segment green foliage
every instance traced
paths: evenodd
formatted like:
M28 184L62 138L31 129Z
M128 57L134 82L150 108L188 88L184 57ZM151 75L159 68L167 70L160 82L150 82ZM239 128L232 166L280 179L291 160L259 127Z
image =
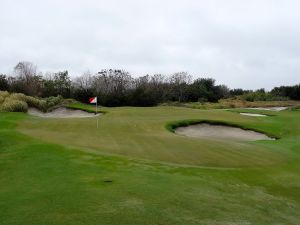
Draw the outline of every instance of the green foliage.
M255 91L250 91L236 98L244 99L243 100L252 102L257 101L285 101L289 100L289 97L284 96L280 96L274 95L270 92L265 92L265 90L264 89L260 89Z
M0 96L4 98L8 97L9 96L9 92L5 91L0 91Z
M55 97L53 96L52 96L48 98L46 98L46 103L45 103L47 107L47 109L51 108L61 103L63 99L62 96L59 95Z
M11 99L6 98L2 105L1 110L7 112L27 112L28 108L28 106L26 102L14 99L13 98Z
M300 84L292 86L284 86L276 87L271 90L271 92L274 96L287 97L294 100L300 100Z
M42 99L30 96L27 96L21 93L15 93L9 94L9 93L5 91L5 92L1 91L0 94L0 110L5 111L14 112L12 111L19 112L27 112L28 108L29 107L33 107L45 112L49 109L61 103L62 103L63 99L61 96L54 97L50 97L45 99Z
M9 85L6 75L2 74L0 74L0 90L8 90L9 89Z

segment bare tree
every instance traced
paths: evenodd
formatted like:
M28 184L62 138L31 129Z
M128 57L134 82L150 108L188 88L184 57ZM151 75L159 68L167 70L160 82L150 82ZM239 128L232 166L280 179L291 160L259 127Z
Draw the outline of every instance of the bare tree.
M85 91L89 90L92 87L93 83L93 78L92 74L89 70L85 72L80 76L76 78L75 79L73 83L74 87L77 88L81 89Z
M95 80L96 89L98 93L101 92L107 94L107 93L120 94L129 89L133 88L134 80L128 72L121 70L115 70L109 69L111 70L103 70L99 72L98 73Z
M16 76L27 81L31 81L30 80L33 76L37 75L37 66L36 66L30 62L22 61L24 62L20 62L14 67L14 71L16 75Z
M191 83L193 77L186 72L177 72L179 73L175 73L170 76L170 84L172 84L174 88L175 94L178 98L178 100L180 103L183 99L183 92L184 86L185 86Z
M37 66L30 62L22 61L17 64L14 68L14 72L19 84L19 88L25 93L31 95L39 95L41 91L42 85L42 73L38 74L37 70Z

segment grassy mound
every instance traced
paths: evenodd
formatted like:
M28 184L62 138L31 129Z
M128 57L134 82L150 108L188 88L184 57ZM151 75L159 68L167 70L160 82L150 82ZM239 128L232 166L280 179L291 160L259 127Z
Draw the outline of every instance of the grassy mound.
M28 108L29 107L33 107L45 112L54 107L62 103L63 102L63 98L61 96L45 98L43 99L35 97L25 95L21 93L10 93L6 91L0 91L0 111L9 112L27 112Z

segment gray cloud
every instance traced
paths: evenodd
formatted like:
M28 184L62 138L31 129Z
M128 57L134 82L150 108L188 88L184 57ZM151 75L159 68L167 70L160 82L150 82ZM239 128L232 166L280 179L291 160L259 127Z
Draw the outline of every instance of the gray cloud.
M39 1L35 0L1 0L0 25L1 29L0 44L0 72L8 73L18 61L23 60L31 61L37 64L41 71L52 71L68 69L72 75L78 75L88 69L95 72L103 68L120 68L125 69L137 76L149 73L171 73L177 71L188 71L195 77L207 76L215 78L220 83L224 83L231 87L256 88L264 87L271 88L276 85L286 85L300 83L300 46L299 42L300 32L298 25L300 21L300 16L298 12L300 5L299 1L279 0L253 1L223 0L206 1L196 0L146 0L142 1L134 0L113 0L109 1L91 0L50 0Z

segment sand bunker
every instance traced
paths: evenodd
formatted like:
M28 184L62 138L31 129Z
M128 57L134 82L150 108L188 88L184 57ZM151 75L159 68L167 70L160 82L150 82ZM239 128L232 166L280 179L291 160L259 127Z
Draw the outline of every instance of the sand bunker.
M79 118L94 117L100 115L100 114L95 115L97 114L86 112L87 111L69 109L67 108L62 107L58 108L53 110L53 111L45 113L34 108L29 108L28 110L28 114L35 116L46 118Z
M267 115L260 114L250 113L241 113L239 114L247 116L260 117L267 117Z
M255 108L247 108L250 109L263 110L276 111L280 111L288 109L288 107L259 107Z
M276 140L273 138L271 138L264 134L257 132L228 126L218 125L212 125L204 123L200 124L194 125L192 125L185 127L180 127L175 130L175 133L178 134L186 136L198 138L219 139L233 140L244 141L269 140Z

